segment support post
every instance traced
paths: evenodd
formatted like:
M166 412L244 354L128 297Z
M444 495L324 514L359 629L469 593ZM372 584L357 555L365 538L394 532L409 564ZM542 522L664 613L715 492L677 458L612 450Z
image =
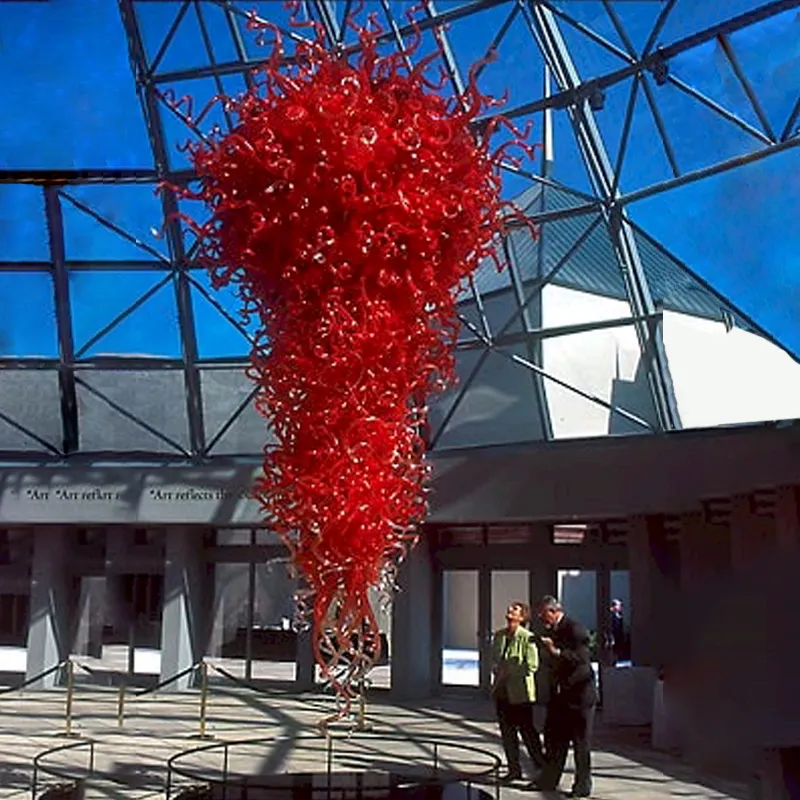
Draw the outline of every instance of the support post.
M31 577L30 604L30 618L27 642L27 656L26 679L30 679L66 660L70 653L72 621L72 611L75 607L77 598L73 598L71 577L68 559L71 536L68 528L39 528L34 531L34 547ZM32 683L30 689L37 691L52 688L59 679L58 670Z
M117 713L117 719L118 727L121 728L124 726L124 715L125 693L125 684L121 683L118 690Z
M66 663L67 673L67 681L65 707L65 735L69 737L73 735L72 725L73 719L74 678L74 662L70 659Z
M200 700L199 711L199 739L211 738L207 733L207 713L208 691L208 664L204 661L200 664L201 676Z
M204 601L205 567L201 542L196 531L189 528L175 528L167 531L164 582L164 602L161 639L162 643L161 680L166 680L199 662L205 654L207 626L205 617L206 605ZM190 673L165 687L166 691L182 691L189 687L194 675Z
M800 487L794 486L779 487L777 491L775 514L775 536L778 549L784 552L796 554L800 551Z
M392 610L392 667L391 674L392 694L399 699L424 699L431 696L433 687L432 661L431 654L433 628L431 620L435 612L432 606L434 594L434 573L428 537L422 536L401 566L398 578L399 590L394 598Z
M731 565L733 570L738 571L746 570L762 557L766 555L769 548L770 529L772 526L768 518L755 514L754 499L750 494L740 494L732 497L732 509L730 519L730 531Z
M296 666L295 689L299 691L313 691L315 686L315 674L316 664L313 651L313 629L310 625L307 629L297 631Z

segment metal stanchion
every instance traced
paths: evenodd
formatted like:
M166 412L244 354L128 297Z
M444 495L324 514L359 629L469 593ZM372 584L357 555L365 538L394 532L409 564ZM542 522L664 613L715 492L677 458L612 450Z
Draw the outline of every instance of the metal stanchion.
M329 731L326 732L327 739L326 762L326 767L328 786L329 791L330 789L330 785L332 769L333 747L333 738Z
M65 735L69 737L73 735L72 726L73 705L74 685L74 664L71 659L66 662L67 670L67 691L65 709L65 716L66 720Z
M119 687L117 705L117 717L118 727L122 728L124 725L124 714L125 692L125 684L121 683Z
M201 682L200 705L199 732L199 739L213 738L207 732L207 727L206 723L207 711L208 679L208 665L204 660L201 664Z
M356 731L363 732L369 731L371 727L366 720L366 710L365 687L364 683L362 683L360 689L358 701L358 714L356 726Z

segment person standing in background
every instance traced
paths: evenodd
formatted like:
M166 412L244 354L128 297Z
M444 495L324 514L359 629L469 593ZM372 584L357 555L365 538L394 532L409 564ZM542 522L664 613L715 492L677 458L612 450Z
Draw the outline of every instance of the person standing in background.
M534 725L533 707L536 697L535 674L539 667L538 651L534 635L524 626L530 616L528 605L516 600L509 605L506 612L506 627L495 632L492 643L493 695L508 771L502 780L507 783L522 779L519 739L520 735L534 766L534 780L538 778L544 765L540 736Z
M615 664L621 661L628 661L630 657L625 626L622 601L616 599L611 602L609 611L610 615L610 648L613 655L613 660Z

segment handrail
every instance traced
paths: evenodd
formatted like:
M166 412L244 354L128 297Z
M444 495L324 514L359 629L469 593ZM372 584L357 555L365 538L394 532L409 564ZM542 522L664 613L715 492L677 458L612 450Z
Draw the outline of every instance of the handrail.
M25 687L34 683L46 677L67 665L68 660L64 660L40 673L25 680L21 683L13 686L0 689L0 696L24 689Z
M135 697L140 697L155 692L164 687L176 681L200 667L203 662L199 661L182 670L174 675L167 678L153 686L137 691L132 691L130 694ZM72 659L74 664L80 669L90 675L98 675L98 671ZM125 683L121 676L118 680L121 685ZM116 673L123 677L126 673ZM67 664L66 660L63 664Z
M151 687L148 687L142 690L132 692L131 694L135 697L142 697L151 693L153 693L166 686L197 670L201 666L203 662L199 661L182 670L176 674L162 681Z
M325 734L326 765L325 770L329 790L333 771L334 739L346 742L360 741L403 742L426 746L431 745L432 773L430 778L415 777L414 782L420 785L437 785L465 781L468 785L480 779L493 778L495 786L495 797L499 800L499 775L501 760L496 754L472 745L458 743L439 737L417 738L413 736L373 734L355 736L346 733L338 736ZM259 744L306 741L320 741L320 734L306 733L289 736L261 737L250 739L216 742L191 748L172 755L166 760L167 774L165 793L166 800L171 800L174 776L211 785L226 785L230 778L229 767L231 747ZM484 757L491 763L490 767L472 772L452 770L448 772L441 771L439 748L443 745L450 748L480 755ZM223 756L222 776L221 780L191 771L176 764L180 758L213 750L222 750ZM397 763L402 763L404 759L400 756Z
M50 748L37 754L33 760L32 792L31 796L32 800L37 800L38 780L40 773L62 780L73 781L81 780L73 775L62 771L54 767L43 765L40 761L47 756L56 753L88 746L90 751L88 772L89 776L94 773L95 750L95 740L86 739Z

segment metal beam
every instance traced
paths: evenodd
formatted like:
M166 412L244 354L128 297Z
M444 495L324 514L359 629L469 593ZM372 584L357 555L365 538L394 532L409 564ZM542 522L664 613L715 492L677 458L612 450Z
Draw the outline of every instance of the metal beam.
M579 104L567 109L580 148L596 193L609 204L606 220L625 286L633 317L638 319L652 316L656 311L634 236L623 207L615 205L619 197L618 178L610 162L604 142L587 99L583 99ZM653 400L660 427L665 430L680 428L680 419L664 348L659 329L654 330L640 321L635 326L642 356L646 367ZM573 90L580 85L580 78L571 55L561 34L555 17L550 10L530 0L529 4L531 32L540 44L543 55L561 90Z
M602 89L606 89L632 77L639 73L651 70L660 63L714 39L721 34L729 34L756 24L789 10L800 7L800 0L775 0L775 1L684 38L632 62L626 66L600 76L582 84L579 82L568 88L564 88L550 98L544 98L477 119L475 125L483 125L487 119L497 116L513 119L550 108L564 109L580 101L581 92L588 85ZM533 9L538 8L552 16L551 11L533 0L527 0Z
M625 206L651 196L701 180L726 171L762 160L767 157L800 146L800 136L767 146L755 151L720 162L713 165L686 173L676 178L670 179L621 195L616 202L618 206Z
M316 16L312 13L312 9L316 11L316 15L324 30L330 48L334 49L338 47L341 40L341 31L338 22L334 3L329 0L306 0L305 4L310 17Z
M527 340L535 341L609 329L620 328L633 325L639 322L658 321L662 320L662 313L658 310L654 315L647 317L622 317L567 325L547 327L534 327L522 333L506 333L490 338L493 344L502 347L523 343ZM471 350L483 345L483 340L472 339L460 341L456 346L456 350ZM468 323L467 318L459 317L464 324Z
M53 170L35 169L0 169L0 184L17 183L40 185L56 185L98 183L153 183L158 180L158 174L151 168L117 169L97 168L99 169L57 169Z
M181 227L176 216L179 210L178 202L174 191L165 188L161 193L162 205L171 258L176 270L175 281L177 307L183 353L187 411L191 456L195 459L201 459L205 453L205 437L200 376L197 366L198 352L187 261ZM157 89L148 68L144 45L135 12L133 0L118 0L122 20L128 42L130 60L154 157L156 174L160 180L169 177L169 157L160 113Z
M528 359L515 353L509 353L502 349L493 341L488 340L477 327L467 320L463 320L466 327L485 343L486 352L494 352L506 359L530 370L561 387L630 421L647 430L652 431L653 427L650 423L625 409L610 403L594 394L587 392L548 372Z
M515 250L512 238L508 235L504 240L504 246L512 289L524 333L524 343L529 360L542 367L543 361L541 342L532 336L533 332L542 326L543 311L541 293L537 294L533 301L526 302L523 286L522 277L519 273ZM541 374L531 372L534 400L543 438L548 441L553 438L552 424L547 397Z
M53 278L57 329L58 333L59 351L58 373L62 428L62 451L66 456L79 450L79 420L75 377L73 367L75 358L71 312L69 281L65 263L65 250L62 212L57 188L50 186L44 189L44 197L50 253L53 266Z

